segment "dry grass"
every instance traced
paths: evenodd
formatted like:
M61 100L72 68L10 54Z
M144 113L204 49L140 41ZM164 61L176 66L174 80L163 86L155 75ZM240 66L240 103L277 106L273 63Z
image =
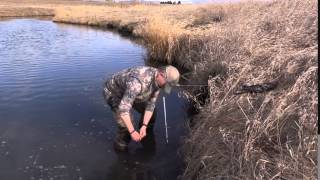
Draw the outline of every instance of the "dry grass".
M141 26L145 26L145 22L146 23L161 17L165 21L161 23L167 23L166 20L167 20L172 21L169 23L180 24L189 20L184 18L183 17L183 12L182 14L176 11L176 7L169 6L151 5L143 5L113 4L109 4L104 6L88 5L71 6L67 6L56 8L56 14L54 20L58 22L64 22L82 24L88 25L105 26L108 24L112 24L116 27L128 26L131 24L135 24L132 29L140 32L132 32L136 35L142 35L144 32L139 31ZM185 5L186 6L179 6L179 8L185 8L188 12L188 9L192 10L194 7Z
M0 5L0 17L25 17L42 16L52 16L54 15L54 11L52 9L48 8L29 7L21 7L3 6L1 7Z
M220 22L225 18L226 14L223 8L224 7L216 7L212 8L204 7L206 8L202 7L204 8L198 8L196 12L194 14L195 17L193 23L192 23L194 26L205 25L216 22Z
M188 90L190 97L199 102L200 113L194 117L190 135L186 139L184 149L186 160L186 169L181 179L220 179L225 176L231 179L317 179L317 173L317 138L316 134L318 113L317 74L318 45L317 41L318 9L316 0L284 0L272 2L246 2L234 4L214 5L191 5L171 6L149 5L86 5L82 4L72 5L68 4L50 5L55 11L54 21L105 27L115 29L122 33L142 38L148 50L149 59L160 62L178 65L188 72L182 76L189 83L208 84L209 88L196 88ZM256 84L271 81L278 82L278 87L274 91L258 94L233 95L233 91L242 83ZM49 5L38 5L37 7L46 7Z
M211 59L207 57L202 64L206 64L221 62L226 68L224 72L208 78L210 101L194 119L194 123L189 137L186 141L185 147L187 168L181 179L219 179L219 177L226 177L230 179L317 179L317 109L318 105L317 84L317 51L318 47L317 38L317 1L303 1L295 0L270 3L263 5L257 5L245 4L234 13L238 15L229 21L234 23L220 32L214 31L209 37L216 37L207 43L208 49L206 54L210 54ZM267 93L257 94L233 95L233 90L243 82L252 84L270 81L277 81L279 85L276 90ZM220 68L211 68L213 73ZM208 69L206 65L201 69Z

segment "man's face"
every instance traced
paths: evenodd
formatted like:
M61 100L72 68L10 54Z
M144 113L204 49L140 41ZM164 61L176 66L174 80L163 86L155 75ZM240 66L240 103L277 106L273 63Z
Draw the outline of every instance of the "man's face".
M160 71L157 77L157 83L160 88L163 88L164 87L166 83L165 76L162 72L161 72Z

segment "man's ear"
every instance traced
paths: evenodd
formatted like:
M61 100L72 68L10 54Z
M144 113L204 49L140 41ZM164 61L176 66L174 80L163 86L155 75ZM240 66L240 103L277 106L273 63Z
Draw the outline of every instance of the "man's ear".
M160 75L164 78L165 78L165 76L164 72L161 71L159 74Z
M158 79L160 75L160 73L159 71L156 75L157 80Z

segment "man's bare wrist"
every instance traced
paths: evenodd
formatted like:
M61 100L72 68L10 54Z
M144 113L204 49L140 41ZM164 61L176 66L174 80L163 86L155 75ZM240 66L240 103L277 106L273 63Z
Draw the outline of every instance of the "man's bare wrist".
M134 133L135 131L135 129L134 128L131 132L130 130L130 135Z

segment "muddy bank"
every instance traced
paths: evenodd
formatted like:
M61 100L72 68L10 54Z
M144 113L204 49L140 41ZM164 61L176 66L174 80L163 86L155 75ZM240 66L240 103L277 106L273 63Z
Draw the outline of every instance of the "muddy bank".
M316 141L318 96L316 92L317 86L317 52L318 46L317 39L318 9L316 0L296 0L292 1L287 0L280 2L255 2L232 4L198 6L194 5L174 6L147 6L143 5L127 6L97 6L87 5L55 7L55 14L54 21L103 27L115 29L121 33L132 35L143 39L148 50L148 59L171 64L177 64L185 69L187 73L183 74L183 79L189 84L205 84L210 86L201 90L197 87L188 90L189 97L195 101L200 113L194 117L190 135L187 139L184 147L187 167L181 179L205 179L223 177L228 177L232 179L245 179L274 178L297 179L307 178L316 179L317 155ZM243 85L263 84L267 82L276 82L277 88L269 92L236 94L234 92Z

